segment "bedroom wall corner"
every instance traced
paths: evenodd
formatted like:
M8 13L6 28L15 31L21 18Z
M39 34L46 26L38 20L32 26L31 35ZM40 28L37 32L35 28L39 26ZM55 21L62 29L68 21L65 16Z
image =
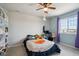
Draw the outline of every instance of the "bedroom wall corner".
M45 26L45 22L39 17L34 15L29 14L25 14L16 12L8 12L9 22L9 39L8 40L9 44L15 44L20 41L23 40L24 37L25 39L26 35L31 34L41 34L42 32L42 28L44 24Z

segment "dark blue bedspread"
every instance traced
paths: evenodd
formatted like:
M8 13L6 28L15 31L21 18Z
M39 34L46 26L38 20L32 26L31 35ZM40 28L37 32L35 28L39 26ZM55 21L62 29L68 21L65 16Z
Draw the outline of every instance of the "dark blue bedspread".
M61 51L57 44L54 44L49 50L42 52L37 52L29 51L26 45L26 42L30 39L27 39L23 41L25 49L26 49L26 54L27 52L28 56L48 56L53 54L57 52L57 53L61 53L59 52Z
M48 56L56 52L59 53L60 53L60 51L59 47L55 44L48 50L43 52L36 52L28 51L28 56Z

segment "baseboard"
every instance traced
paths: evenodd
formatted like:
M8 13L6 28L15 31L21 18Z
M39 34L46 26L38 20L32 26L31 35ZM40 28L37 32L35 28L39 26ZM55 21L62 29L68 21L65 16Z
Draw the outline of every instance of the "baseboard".
M74 46L61 42L60 43L60 44L70 47L75 49L79 49L79 48L77 48Z
M19 46L22 46L23 44L24 39L22 39L18 41L13 43L8 43L8 44L7 48Z

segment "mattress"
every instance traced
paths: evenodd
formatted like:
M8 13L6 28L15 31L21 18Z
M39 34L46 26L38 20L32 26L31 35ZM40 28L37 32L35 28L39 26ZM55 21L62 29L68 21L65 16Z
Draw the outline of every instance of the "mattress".
M26 43L26 45L29 51L36 52L43 52L49 50L55 43L52 41L50 41L45 39L44 38L45 42L41 44L37 44L32 41L34 40L28 40Z

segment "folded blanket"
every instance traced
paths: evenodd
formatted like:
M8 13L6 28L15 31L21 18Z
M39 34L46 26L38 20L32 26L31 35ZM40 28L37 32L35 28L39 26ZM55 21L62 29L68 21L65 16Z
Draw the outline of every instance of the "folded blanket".
M42 44L46 41L43 39L37 39L32 41L36 44Z

